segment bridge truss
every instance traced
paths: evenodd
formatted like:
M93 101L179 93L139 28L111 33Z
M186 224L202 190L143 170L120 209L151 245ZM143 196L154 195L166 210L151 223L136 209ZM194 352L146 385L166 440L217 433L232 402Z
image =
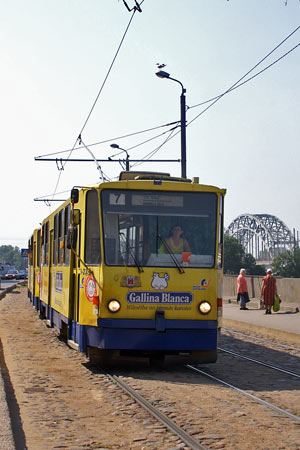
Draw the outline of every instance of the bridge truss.
M279 219L275 216L267 214L241 214L234 220L230 224L225 233L238 239L246 252L247 253L251 253L255 258L257 262L262 262L271 261L279 254L293 249L295 243L295 239L286 225Z

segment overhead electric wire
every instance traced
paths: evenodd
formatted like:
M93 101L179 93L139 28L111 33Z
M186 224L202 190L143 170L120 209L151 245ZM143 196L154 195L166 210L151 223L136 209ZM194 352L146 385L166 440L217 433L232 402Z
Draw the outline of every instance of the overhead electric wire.
M219 100L220 97L233 90L241 86L252 79L259 75L263 72L282 59L298 47L300 44L298 44L293 48L279 58L262 70L242 83L238 84L241 81L273 53L285 42L295 33L299 30L300 26L299 26L294 30L282 41L273 49L261 60L251 69L241 78L230 88L222 94L219 95L204 102L188 107L188 109L191 109L202 105L210 102L214 100Z
M299 46L300 46L300 42L298 44L279 58L251 77L247 79L233 88L226 93L230 93L247 83L261 74L272 66L278 62L294 50ZM192 106L187 108L188 110L191 109L198 107L211 102L216 99L218 99L224 94L219 94L221 95L216 96L201 103Z
M53 195L53 192L52 194L46 195L40 197L34 198L34 201L38 201L36 200L43 201L45 199L47 199ZM56 195L60 195L63 194L68 193L71 191L69 190L65 190L67 191L63 191L56 193Z
M169 130L170 134L165 140L165 141L149 153L143 158L142 158L141 162L138 162L132 165L132 167L135 167L139 165L143 164L143 160L148 160L157 153L166 142L171 139L171 137L175 130L175 128L171 129L173 130Z
M300 46L300 42L298 44L286 53L272 63L268 66L250 78L246 80L238 85L237 84L245 77L243 77L236 83L229 88L229 89L219 96L214 101L191 120L187 123L187 127L189 125L202 115L209 109L225 95L243 85L262 73L266 70L274 65L294 50L298 47ZM247 76L250 72L250 71L246 74Z
M202 103L203 104L213 101L213 102L198 114L191 120L185 125L188 126L201 116L223 97L230 92L243 85L247 82L259 75L269 68L271 67L289 54L297 48L300 44L300 43L295 46L283 55L263 69L255 75L246 80L242 83L239 83L248 75L260 64L277 49L281 45L288 39L297 31L299 30L300 26L299 26L292 32L261 60L243 76L228 89L220 95ZM170 140L174 138L181 131L178 131L167 139L165 142L165 144ZM194 106L200 106L201 104ZM191 107L187 109L191 109Z
M99 145L107 143L113 141L121 140L121 139L134 136L140 134L155 130L161 128L177 124L177 123L181 121L173 121L175 122L170 122L165 124L150 128L135 132L128 134L115 137L111 138L105 140L90 144L86 144L90 147ZM72 149L68 149L61 151L46 154L35 157L37 160L44 157L57 155L85 148L84 146L79 146ZM76 143L79 140L77 139Z
M71 151L70 151L68 156L67 159L69 159L75 147L78 140L79 136L81 136L87 124L99 98L108 78L122 45L126 35L128 31L134 16L137 10L135 7L121 40L116 52L114 56L111 64L106 75L104 80L99 90L94 102L80 131ZM56 193L61 176L62 171L60 171L53 195L53 198ZM62 167L64 168L67 162L67 160ZM145 1L143 0L139 3L141 4Z
M166 134L167 133L172 132L178 127L176 126L171 129L157 135L139 143L125 150L128 152L131 150L132 150L156 139ZM111 158L117 156L122 153L123 153L123 149L122 151L117 153L113 155L111 155L107 158Z

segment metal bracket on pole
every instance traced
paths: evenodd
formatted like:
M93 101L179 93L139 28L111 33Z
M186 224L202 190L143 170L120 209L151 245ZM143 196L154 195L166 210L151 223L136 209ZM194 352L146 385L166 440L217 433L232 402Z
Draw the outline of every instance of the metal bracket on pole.
M62 159L60 159L56 158L55 161L56 161L57 169L60 171L64 170L64 165L63 167Z

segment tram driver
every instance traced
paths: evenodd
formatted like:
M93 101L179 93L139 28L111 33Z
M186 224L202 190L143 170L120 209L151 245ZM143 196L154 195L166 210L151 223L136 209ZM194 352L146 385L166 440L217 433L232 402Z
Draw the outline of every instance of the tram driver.
M186 239L182 238L183 231L180 225L177 224L172 227L171 231L171 235L167 238L165 239L166 245L163 242L158 251L159 254L168 253L168 249L174 254L181 254L185 252L191 252L189 243Z

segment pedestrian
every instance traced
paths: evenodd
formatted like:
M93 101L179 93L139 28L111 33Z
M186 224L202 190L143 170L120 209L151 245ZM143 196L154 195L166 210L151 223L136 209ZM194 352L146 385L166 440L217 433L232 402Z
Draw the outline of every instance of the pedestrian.
M245 277L246 271L243 267L241 270L240 268L240 273L237 279L237 289L238 297L240 300L240 310L248 310L247 306L246 308L246 303L250 301L248 293L247 282Z
M272 314L271 309L274 304L274 298L277 294L276 280L272 275L272 271L273 270L269 269L267 270L267 274L262 280L262 285L261 294L263 298L263 302L265 306L266 309L265 314Z

